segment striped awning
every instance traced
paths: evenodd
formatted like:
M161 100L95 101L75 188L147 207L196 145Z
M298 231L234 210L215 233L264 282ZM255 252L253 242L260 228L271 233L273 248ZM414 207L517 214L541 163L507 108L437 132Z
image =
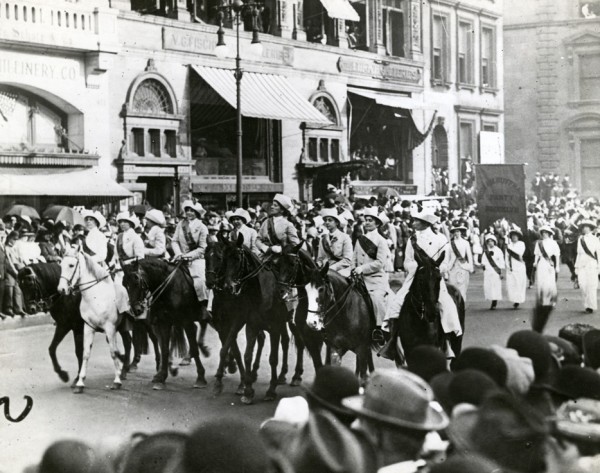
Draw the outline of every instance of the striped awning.
M65 172L34 174L27 174L23 173L13 174L8 173L0 175L0 194L7 196L53 196L76 197L99 197L114 200L131 197L132 193L111 179L100 174L95 169L87 169L70 172Z
M341 19L349 21L358 22L360 21L360 17L356 11L352 6L348 0L321 0L322 5L327 11L329 17L332 18Z
M241 81L241 112L243 116L257 118L281 120L293 120L321 124L330 124L332 123L306 99L295 90L285 77L280 75L259 73L244 71ZM223 99L232 107L236 109L236 82L233 70L194 65L193 68L200 77Z
M394 108L399 108L411 110L436 110L436 106L431 104L426 104L410 97L395 93L363 89L355 87L348 87L348 92L373 100L378 104Z

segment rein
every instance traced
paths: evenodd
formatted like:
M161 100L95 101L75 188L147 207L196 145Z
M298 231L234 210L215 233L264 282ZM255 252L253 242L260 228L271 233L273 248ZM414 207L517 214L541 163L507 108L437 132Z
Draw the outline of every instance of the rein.
M351 280L348 286L344 291L339 300L336 301L323 312L322 310L313 311L309 309L308 312L318 314L322 318L324 327L329 326L336 318L341 312L352 290L355 286L354 280ZM339 306L333 315L326 322L325 317L337 306ZM333 297L334 293L333 288L330 281L326 285L329 289Z
M80 265L80 257L77 257L77 262L74 270L70 278L68 279L61 274L60 279L66 279L68 287L73 288L73 293L77 292L81 293L89 289L90 289L111 276L110 270L106 276L74 285L73 286L73 281L78 270Z
M271 263L271 259L269 255L265 260L261 262L261 264L249 273L239 279L235 281L240 287L240 292L243 288L244 283L253 278L257 276L267 265ZM240 252L243 266L247 266L248 260L243 249L237 250Z
M166 289L175 276L177 271L182 265L185 261L184 259L180 259L175 265L173 269L165 279L155 290L151 292L148 288L147 284L139 267L139 265L137 269L136 274L140 281L141 281L142 289L146 289L146 291L151 293L146 297L146 304L147 308L150 308L162 294Z

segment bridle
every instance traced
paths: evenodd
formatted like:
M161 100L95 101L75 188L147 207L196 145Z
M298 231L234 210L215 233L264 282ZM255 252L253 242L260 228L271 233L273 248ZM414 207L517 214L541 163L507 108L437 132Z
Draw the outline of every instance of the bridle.
M418 291L420 295L419 299L416 296L416 291L409 290L407 296L414 311L417 315L420 320L427 320L429 323L429 320L426 316L427 312L426 307L425 300L423 296L422 291ZM417 284L421 281L417 277L419 273L423 270L424 266L419 266L416 271L414 277L413 284L417 283ZM411 288L413 287L411 284Z
M214 275L214 279L213 290L219 291L223 291L222 283L224 279L223 262L223 255L222 252L219 256L219 262L216 266L217 270L211 269L206 269L206 275ZM215 255L214 258L218 257L217 256L217 251L213 248L209 246L206 252L210 255ZM208 260L205 255L206 262Z
M239 295L248 281L255 277L266 267L271 264L271 260L269 257L265 258L255 269L249 271L250 261L246 253L244 246L236 248L237 254L239 255L240 263L238 271L241 273L249 270L247 274L233 281L234 287L238 289L233 291L234 295Z
M322 286L323 290L327 296L327 300L328 306L320 302L320 297L318 301L318 308L316 311L308 309L308 313L316 314L322 324L326 329L337 317L341 313L350 294L355 285L355 278L352 279L338 300L334 300L334 290L330 280L324 278ZM335 309L336 309L327 321L326 317Z
M70 278L65 277L61 273L60 279L64 279L67 283L67 287L70 289L73 294L77 292L81 293L89 289L90 289L111 276L111 273L109 272L103 277L94 279L86 282L73 285L73 282L78 272L80 266L80 262L82 255L78 253L78 256L64 256L63 261L65 257L66 258L76 258L76 264L72 274Z
M37 307L38 310L43 310L44 308L48 308L53 304L54 300L58 298L61 294L53 294L44 298L43 295L42 286L36 273L29 266L27 267L28 273L19 279L19 285L25 288L24 283L26 283L28 288L33 288L32 298L27 300L26 302L33 304Z
M146 295L140 303L144 307L149 309L158 299L164 292L175 276L177 271L185 261L185 259L181 259L175 263L175 267L173 269L161 284L153 291L150 290L143 272L138 263L135 271L126 273L126 276L134 279L139 282L139 286L142 293Z

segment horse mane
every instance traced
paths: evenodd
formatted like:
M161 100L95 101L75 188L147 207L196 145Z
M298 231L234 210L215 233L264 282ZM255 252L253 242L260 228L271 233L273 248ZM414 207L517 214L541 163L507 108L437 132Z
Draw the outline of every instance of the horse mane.
M313 269L317 268L317 266L311 255L305 249L301 248L298 252L298 256L303 264L305 264L307 268Z
M92 275L94 277L99 280L104 278L109 275L108 271L97 263L86 253L82 253L85 263L87 269Z
M54 262L48 263L36 263L28 266L25 268L30 268L38 279L43 283L50 283L51 286L53 282L54 283L58 284L60 277L61 272L61 268L59 264ZM23 270L19 272L19 276L20 275Z

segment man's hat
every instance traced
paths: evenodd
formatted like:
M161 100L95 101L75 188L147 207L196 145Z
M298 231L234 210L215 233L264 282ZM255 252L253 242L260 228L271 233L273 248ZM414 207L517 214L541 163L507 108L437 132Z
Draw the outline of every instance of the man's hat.
M466 369L456 373L448 386L448 393L453 405L455 406L462 403L466 403L478 406L482 403L486 395L498 388L496 382L485 373L479 370L473 369Z
M448 424L448 419L441 406L434 400L432 388L420 377L405 370L379 369L372 373L365 390L364 395L350 397L343 400L342 404L360 417L391 426L429 431L444 429Z
M87 209L83 209L81 213L84 219L88 217L95 219L99 228L103 228L106 224L106 220L104 216L98 211L94 211Z
M535 375L535 379L539 382L545 378L551 366L552 360L552 355L550 345L544 336L532 330L522 330L513 333L509 338L507 342L507 347L516 350L520 356L531 359Z
M124 221L129 222L132 226L132 228L136 228L140 225L139 219L135 215L125 211L126 212L122 212L117 215L117 222Z
M355 417L355 413L342 405L342 399L359 394L359 383L357 377L349 369L338 366L328 365L322 367L317 370L313 385L304 387L307 397L334 413L352 417Z
M441 350L431 345L419 345L412 349L407 355L407 367L409 371L419 376L428 382L437 374L447 371L446 355Z
M157 209L151 209L146 212L145 217L146 220L149 220L161 226L165 226L166 224L165 216L164 216L163 212Z
M465 369L474 369L482 371L492 378L500 387L505 387L508 374L508 370L505 362L499 355L488 349L479 347L468 347L454 360L452 367L455 372Z
M380 215L378 212L378 208L376 207L368 207L364 209L364 213L363 214L365 217L368 216L372 217L377 220L377 221L380 225L384 222L381 221Z
M246 224L250 222L251 218L249 212L242 208L237 208L228 218L230 221L232 217L233 218L240 218Z
M191 200L187 200L183 202L182 206L181 206L184 211L188 208L192 209L197 214L199 218L201 218L205 215L206 211L200 203L195 203Z
M561 368L556 375L556 379L547 389L552 392L567 399L574 399L586 398L600 400L600 374L589 368L584 368L579 366L569 365Z
M281 194L276 194L272 201L274 201L281 205L283 208L289 212L291 212L293 208L293 204L292 200L288 196Z

